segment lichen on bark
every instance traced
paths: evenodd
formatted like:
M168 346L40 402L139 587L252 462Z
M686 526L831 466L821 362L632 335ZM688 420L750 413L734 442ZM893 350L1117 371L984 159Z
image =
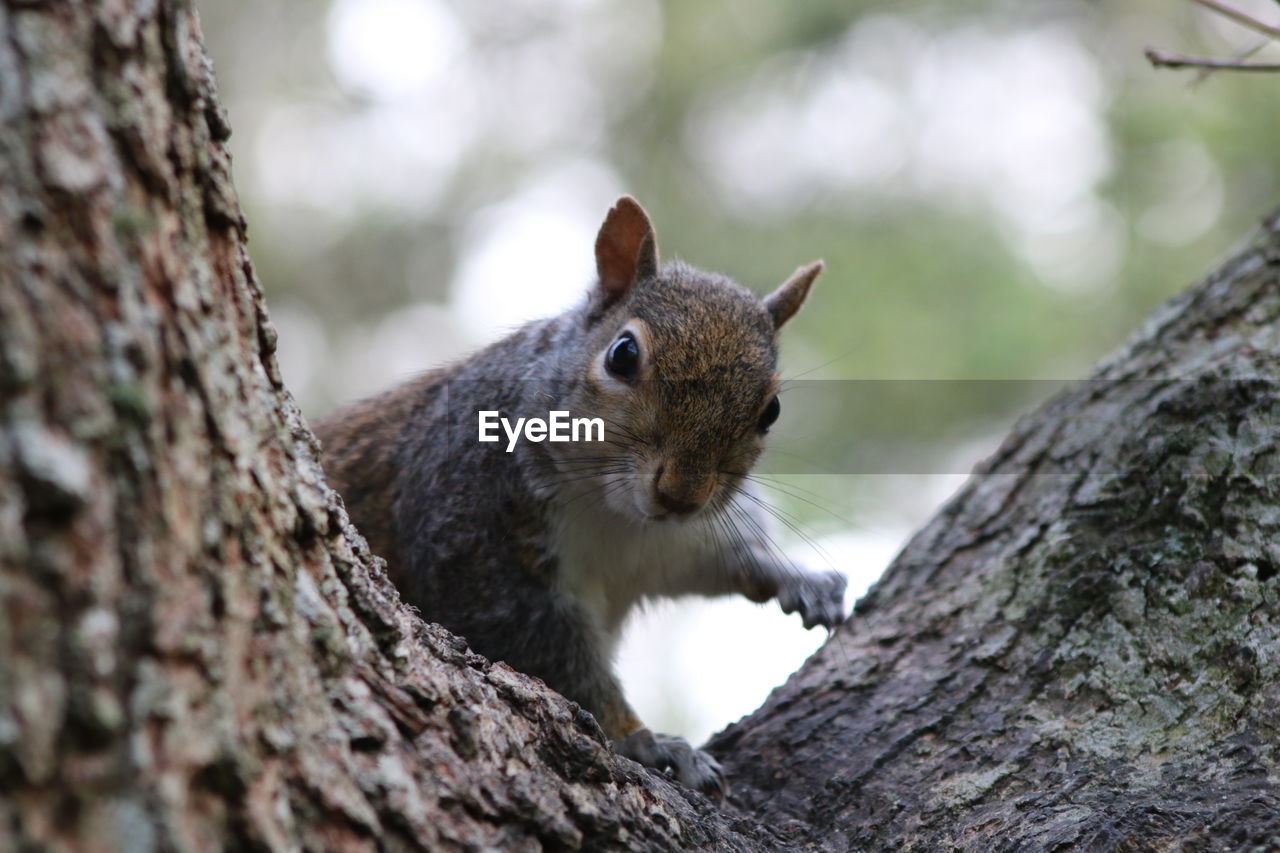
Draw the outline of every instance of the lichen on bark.
M1280 732L1280 651L1276 572L1280 487L1275 437L1280 426L1280 223L1274 218L1220 272L1158 311L1143 330L1094 374L1022 420L996 454L913 541L859 607L849 630L824 648L755 715L717 738L731 771L753 779L743 798L768 819L791 818L817 828L812 841L837 837L870 849L929 848L944 842L971 848L1012 849L1220 844L1224 828L1238 834L1227 848L1280 844L1277 737ZM738 758L760 749L789 765L784 794ZM829 756L834 741L851 761L834 772Z

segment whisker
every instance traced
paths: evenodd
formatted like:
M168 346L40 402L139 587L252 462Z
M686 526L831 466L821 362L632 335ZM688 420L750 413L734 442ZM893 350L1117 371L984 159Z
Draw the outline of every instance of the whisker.
M741 495L752 501L777 519L821 556L830 568L836 569L831 554L802 528L798 519L772 505L758 496L745 489L738 491Z
M833 563L829 554L801 529L781 518L769 504L748 490L733 486L734 496L741 495L747 497L785 523L821 555L833 571L839 571ZM803 567L786 557L777 544L757 520L735 501L730 504L736 507L745 521L752 525L790 565L790 571L796 572L798 577L806 573ZM843 659L847 662L852 662L852 652L838 631L839 625L829 629L829 635L834 635L836 644Z
M855 348L848 350L832 359L800 373L784 378L782 382L791 382L843 360L855 354L859 348Z

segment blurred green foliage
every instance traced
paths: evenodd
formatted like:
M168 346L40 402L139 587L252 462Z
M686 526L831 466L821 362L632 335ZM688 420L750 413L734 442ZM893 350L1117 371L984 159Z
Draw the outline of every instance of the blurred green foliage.
M771 493L790 555L849 572L855 591L873 580L892 548L1053 382L1082 377L1160 301L1197 280L1280 201L1280 76L1154 71L1142 56L1144 46L1227 58L1255 47L1260 39L1183 0L1115 3L909 0L894 2L728 0L195 0L234 133L231 144L253 257L278 328L285 380L311 416L480 344L498 331L471 327L477 313L508 322L512 302L557 311L564 295L588 285L592 233L617 192L635 194L655 220L662 254L723 272L762 293L813 257L825 258L828 270L784 337L784 410L757 478ZM651 726L699 738L753 707L814 646L779 615L722 604L632 631L643 653L621 656L629 693ZM1276 22L1280 8L1265 0L1233 0ZM1277 61L1275 45L1253 58Z
M797 264L823 256L829 270L789 332L786 375L851 379L1075 378L1127 335L1156 303L1201 277L1280 199L1280 78L1221 73L1199 80L1194 73L1152 70L1141 54L1145 46L1228 57L1257 39L1187 3L837 2L571 0L536 4L432 0L465 35L462 51L472 70L497 68L524 49L551 69L576 50L587 58L521 101L542 97L553 112L575 96L575 85L596 86L574 126L539 130L546 143L518 140L519 128L480 123L422 205L380 203L376 194L322 200L263 190L273 162L264 152L266 129L281 111L314 110L332 118L373 115L385 97L345 80L333 62L336 6L323 0L205 0L197 3L235 134L231 142L250 228L251 250L274 311L303 311L316 326L303 404L314 414L352 394L325 381L362 344L339 341L351 328L376 336L379 320L409 303L445 303L480 215L551 165L585 157L617 175L620 187L642 199L656 223L665 255L725 272L759 291L781 281ZM901 154L881 175L838 177L861 150L841 151L842 133L856 135L868 114L858 104L886 104ZM728 151L754 132L754 104L774 103L773 130L755 159ZM721 155L736 156L764 177L740 170L740 189L707 164ZM885 411L881 429L895 417L946 418L957 406L943 400L934 410ZM476 110L511 107L476 81ZM981 164L952 182L943 169L950 160ZM603 31L595 22L577 32L573 19L626 20L625 26ZM322 143L326 126L292 137L297 147ZM999 185L1007 158L1012 190L1024 196L1008 202ZM1036 210L1041 185L1064 214ZM810 94L826 85L835 93L804 107ZM970 395L972 388L937 385L939 394ZM1260 3L1258 14L1280 19L1280 8ZM315 180L327 179L330 167L318 156ZM428 86L414 106L431 114ZM929 123L952 109L938 136ZM1075 185L1055 188L1058 167ZM521 78L489 78L491 90ZM581 47L597 31L606 43Z

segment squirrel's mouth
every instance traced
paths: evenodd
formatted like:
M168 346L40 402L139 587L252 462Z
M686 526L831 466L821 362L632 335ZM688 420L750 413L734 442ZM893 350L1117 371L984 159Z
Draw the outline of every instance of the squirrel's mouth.
M667 524L683 522L695 517L707 506L709 500L683 501L674 501L660 493L650 493L646 490L637 496L638 509L646 521Z
M644 518L646 521L665 524L678 523L688 520L696 514L697 509L689 512L679 513L664 511L657 513L645 513Z
M716 488L716 479L700 468L683 464L681 460L660 457L653 460L642 475L639 492L636 496L638 507L650 521L676 521L688 519L696 515L709 503Z

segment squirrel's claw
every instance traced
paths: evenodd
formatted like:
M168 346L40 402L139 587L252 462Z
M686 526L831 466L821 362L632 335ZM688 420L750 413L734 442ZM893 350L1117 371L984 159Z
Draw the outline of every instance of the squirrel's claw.
M841 624L845 617L844 597L848 579L842 574L832 570L821 572L792 576L780 587L777 597L782 610L787 613L797 612L801 615L804 627L808 629L820 625L833 630Z
M729 795L729 785L723 770L717 761L709 754L693 747L682 737L652 733L648 728L642 728L613 743L617 753L648 767L667 772L679 782L721 802Z

